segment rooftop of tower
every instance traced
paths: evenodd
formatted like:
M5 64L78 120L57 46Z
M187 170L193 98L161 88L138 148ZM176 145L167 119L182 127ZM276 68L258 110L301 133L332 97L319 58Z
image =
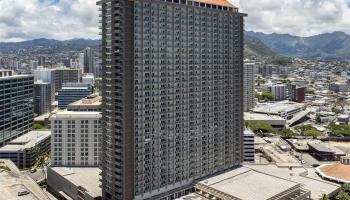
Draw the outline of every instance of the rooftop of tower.
M231 8L237 9L239 8L235 6L229 2L225 0L193 0L194 2L203 3L215 5L219 6L223 6Z

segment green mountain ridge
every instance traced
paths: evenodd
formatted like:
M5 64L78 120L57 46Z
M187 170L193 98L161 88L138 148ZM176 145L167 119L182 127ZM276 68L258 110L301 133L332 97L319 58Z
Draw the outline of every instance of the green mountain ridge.
M290 57L314 58L329 59L350 59L350 35L342 32L338 32L328 33L307 37L303 37L295 36L287 34L267 34L259 32L248 31L244 33L250 37L258 38L260 40L274 52L277 54Z

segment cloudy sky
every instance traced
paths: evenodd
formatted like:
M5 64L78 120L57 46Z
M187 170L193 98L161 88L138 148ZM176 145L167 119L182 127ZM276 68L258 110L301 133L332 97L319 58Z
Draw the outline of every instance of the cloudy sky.
M0 0L0 41L19 41L43 37L57 39L61 40L75 38L98 38L98 17L97 7L94 0ZM321 33L337 31L342 31L350 33L350 0L229 0L240 7L241 11L250 14L246 21L246 29L270 33L274 32L279 33L286 33L303 36L315 35Z

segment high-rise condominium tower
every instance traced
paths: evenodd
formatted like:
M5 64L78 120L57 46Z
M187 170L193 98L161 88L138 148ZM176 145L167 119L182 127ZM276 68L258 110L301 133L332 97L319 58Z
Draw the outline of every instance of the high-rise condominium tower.
M101 6L102 38L103 93L102 138L102 178L103 198L117 200L174 198L188 192L194 180L239 165L242 160L243 123L243 19L245 15L238 12L238 9L225 0L102 0L97 3Z

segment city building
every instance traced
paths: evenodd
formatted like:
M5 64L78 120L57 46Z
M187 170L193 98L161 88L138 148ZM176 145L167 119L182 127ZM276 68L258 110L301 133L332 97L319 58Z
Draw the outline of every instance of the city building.
M21 172L12 161L7 159L1 160L0 158L0 198L3 200L19 199L36 200L52 200L47 194L26 172ZM27 195L24 196L18 196L19 192ZM9 170L1 170L5 168Z
M260 75L267 76L271 76L273 72L273 68L277 66L274 65L260 65L259 67L259 71L258 71Z
M337 82L333 83L330 83L329 88L329 90L333 91L337 93L343 93L348 92L348 86L346 82Z
M34 113L40 115L51 111L51 104L53 103L52 100L54 97L54 93L52 92L52 88L50 83L46 83L40 80L35 82L34 83Z
M269 90L272 94L275 101L279 101L287 99L286 98L287 93L287 89L286 85L282 84L277 84L279 85L273 85L269 86Z
M102 98L103 111L102 168L102 187L103 199L138 200L151 198L155 199L181 195L191 191L193 180L240 165L243 157L243 23L245 14L239 13L237 8L226 0L212 1L182 1L177 0L165 1L149 1L98 1L101 8L101 21L102 47L101 56L103 69Z
M86 112L64 111L59 111L51 117L51 128L52 132L51 143L51 166L82 166L97 167L99 163L99 158L101 150L100 142L102 133L101 128L101 121L100 123L101 116L100 112Z
M277 129L281 129L285 128L287 122L285 121L287 120L277 115L273 115L258 113L249 112L245 112L244 115L244 121L248 123L253 122L265 122L269 124L274 128Z
M63 61L63 65L68 68L72 68L73 64L73 63L72 59L66 58L68 59L64 59Z
M93 54L93 50L89 47L88 47L84 49L84 54L83 69L83 73L94 73L94 66L93 59L94 61Z
M312 142L308 143L309 149L310 154L314 156L317 159L323 161L333 161L340 160L341 157L346 155L342 150L335 147L331 145L324 143L310 143Z
M93 94L85 98L69 104L67 107L67 110L70 111L85 111L83 112L90 111L101 112L102 110L102 97L96 94Z
M92 94L93 92L93 88L90 84L82 83L63 83L62 87L58 92L58 108L61 109L66 109L69 104L79 100L88 96Z
M37 69L38 65L39 67L38 61L34 60L31 60L30 63L30 67L32 70Z
M320 179L313 168L305 168L299 165L291 166L290 164L286 165L280 164L273 165L265 164L246 164L239 168L198 181L193 185L195 192L183 197L176 199L179 200L186 200L190 199L197 200L217 199L226 200L234 200L238 199L247 200L265 200L269 199L280 200L311 200L309 199L316 200L321 199L324 194L328 195L331 198L336 196L341 185Z
M38 66L45 67L46 67L46 57L44 56L39 56L38 59Z
M305 101L305 89L307 88L303 87L299 87L296 85L292 85L288 86L288 92L291 100L296 102L301 103Z
M252 109L253 112L258 113L266 114L271 115L275 115L280 116L285 119L291 119L299 113L303 111L305 109L305 105L298 103L286 101L279 101L281 102L268 103L260 104L254 107L254 109Z
M255 67L256 67L255 63L246 61L244 64L244 88L243 92L244 92L243 96L244 100L244 111L248 111L253 108L254 108L255 104L255 73L254 75Z
M339 124L348 124L349 122L349 115L347 114L340 114L339 116L338 114L337 121Z
M247 129L244 132L244 147L243 156L244 156L243 160L244 162L253 163L255 162L255 139L255 135L251 130Z
M91 85L92 86L94 86L94 74L90 73L86 74L85 73L82 77L82 83L87 83Z
M102 191L99 180L101 178L99 169L95 167L55 167L49 166L51 167L47 167L47 178L48 190L57 196L63 199L88 200L100 200L102 195Z
M34 166L36 163L38 156L42 155L50 151L50 143L51 131L31 131L11 141L5 146L0 149L0 159L10 159L18 168L23 169L28 169Z
M12 70L0 70L0 77L7 77L12 76L13 72Z
M9 141L32 130L34 117L33 88L34 83L33 76L29 75L11 75L7 74L8 75L0 77L0 147L4 145Z
M64 83L75 83L80 82L81 76L81 74L80 69L62 68L56 68L58 69L54 69L54 80L55 90L56 92L59 91Z
M84 53L80 53L79 56L79 63L80 69L83 73L84 67Z

